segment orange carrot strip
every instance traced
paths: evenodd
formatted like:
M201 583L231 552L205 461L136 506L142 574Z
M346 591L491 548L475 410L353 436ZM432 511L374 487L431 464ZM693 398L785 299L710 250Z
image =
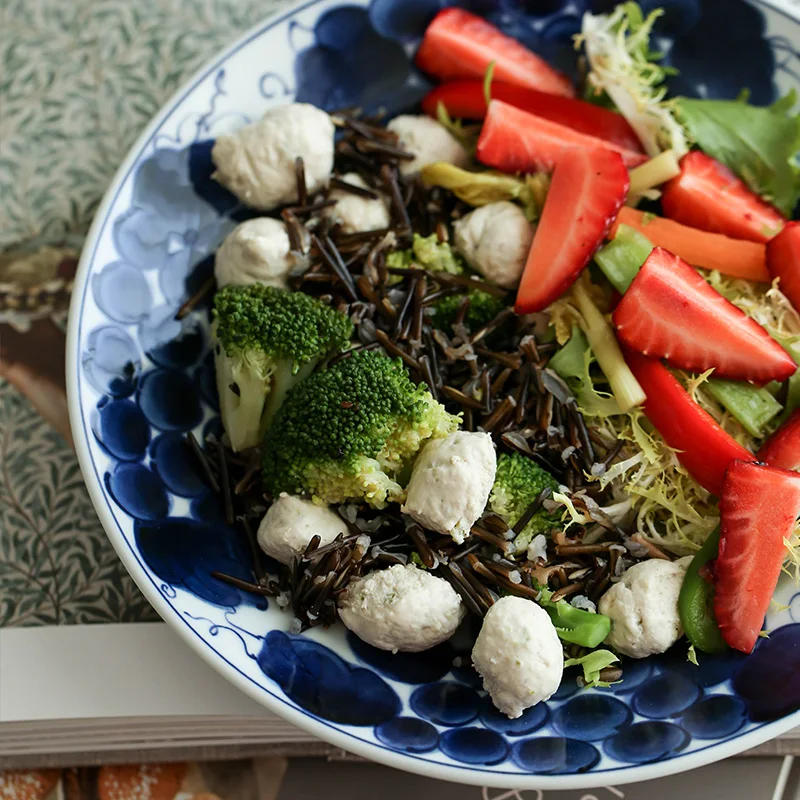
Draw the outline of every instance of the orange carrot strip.
M665 248L694 266L718 271L729 276L759 282L769 282L770 278L766 265L766 249L764 244L731 238L720 234L701 231L661 217L651 215L626 206L622 208L610 232L610 237L615 238L619 225L624 224L636 229L649 239L654 246Z

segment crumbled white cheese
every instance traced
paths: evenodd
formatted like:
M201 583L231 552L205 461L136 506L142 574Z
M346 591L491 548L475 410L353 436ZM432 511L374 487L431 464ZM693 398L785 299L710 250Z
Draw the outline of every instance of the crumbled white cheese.
M448 582L414 566L414 564L398 565L374 572L349 584L339 600L339 614L345 626L363 640L377 648L394 652L417 652L428 649L450 638L464 617L466 612L460 597Z
M651 559L635 564L626 571L621 579L605 592L598 604L599 613L608 616L612 623L611 631L605 641L622 654L635 658L642 658L665 652L683 635L678 609L678 598L690 557L673 562L661 559Z
M216 167L213 177L228 189L247 206L266 211L298 200L295 162L299 156L303 159L306 188L310 195L326 186L332 170L334 150L334 126L328 114L312 105L303 103L294 103L269 109L260 120L229 134L224 134L217 139L212 150L212 158Z
M505 596L493 604L486 615L472 652L473 665L483 678L483 683L495 706L510 718L518 718L528 708L550 698L559 688L563 671L563 649L556 630L546 611L532 601L512 596Z
M257 535L258 543L267 554L284 564L291 564L293 558L302 554L315 534L320 536L320 546L324 546L334 540L338 534L348 532L345 523L336 513L327 507L318 505L310 501L282 493L269 509L260 524Z
M487 433L458 431L443 438L430 440L416 459L407 489L407 495L402 511L418 521L423 527L445 534L449 534L460 544L470 533L472 526L484 511L494 480L496 469L496 453L491 437Z
M363 197L347 190L336 188L329 193L329 199L336 200L336 205L323 209L323 215L339 223L344 233L355 233L382 229L389 227L391 220L387 202L384 197L373 198ZM364 189L369 188L361 176L356 172L344 174L340 179L349 184Z
M414 160L405 160L400 162L400 171L404 174L415 174L427 165L438 162L447 162L463 168L469 163L469 154L445 127L435 120L427 116L401 115L388 122L387 129L397 134L400 146L408 152L415 155Z
M487 279L505 288L513 289L518 286L533 239L534 229L519 206L509 201L500 201L477 208L454 223L454 242L456 248L470 265Z
M249 285L257 282L281 288L287 288L288 275L294 265L294 258L290 251L290 243L285 224L278 220L264 217L252 219L238 225L223 241L215 256L215 277L219 288L229 284L236 285Z

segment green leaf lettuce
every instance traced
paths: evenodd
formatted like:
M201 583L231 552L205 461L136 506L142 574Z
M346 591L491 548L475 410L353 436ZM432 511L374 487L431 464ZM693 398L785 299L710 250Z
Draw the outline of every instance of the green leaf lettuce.
M797 154L800 149L800 116L789 113L796 102L795 92L791 93L770 107L754 106L741 101L678 99L679 116L694 141L701 150L728 166L754 191L776 206L787 218L791 215L800 193L800 169L797 162Z

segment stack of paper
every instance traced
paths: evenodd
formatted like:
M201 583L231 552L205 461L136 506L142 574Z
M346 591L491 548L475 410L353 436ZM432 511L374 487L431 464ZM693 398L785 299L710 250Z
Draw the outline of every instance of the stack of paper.
M220 677L162 623L0 629L0 769L4 758L89 752L95 757L132 752L186 748L300 743L315 741L313 737L272 714Z

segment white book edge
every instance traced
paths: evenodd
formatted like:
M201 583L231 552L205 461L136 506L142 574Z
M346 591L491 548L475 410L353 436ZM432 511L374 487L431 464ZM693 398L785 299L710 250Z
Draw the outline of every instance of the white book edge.
M240 744L299 743L315 740L310 735L270 713L219 676L162 623L131 623L107 625L55 626L0 629L0 756L75 752L99 749L106 751L158 747L202 747ZM782 738L800 738L800 728L786 733Z

